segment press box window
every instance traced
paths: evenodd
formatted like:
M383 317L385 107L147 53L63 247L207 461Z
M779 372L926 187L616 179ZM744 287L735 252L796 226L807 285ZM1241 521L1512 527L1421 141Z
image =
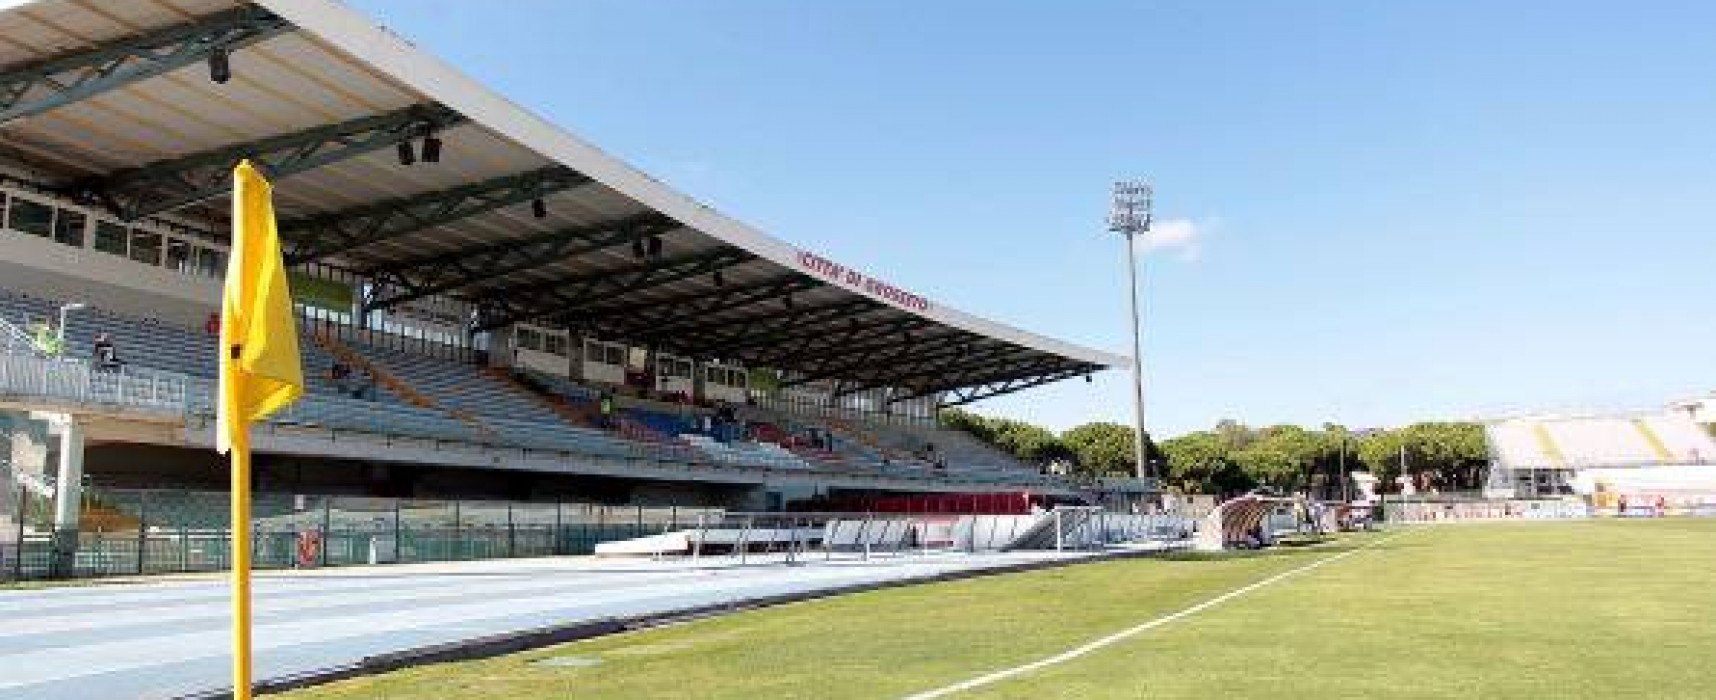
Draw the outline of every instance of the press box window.
M162 238L160 234L139 229L133 229L131 236L130 256L132 260L151 265L160 265Z
M128 255L128 244L129 234L126 228L114 223L97 220L94 235L94 249L100 252L116 255L123 257Z
M190 272L191 248L190 244L184 241L175 239L168 239L166 251L166 268L184 272Z
M542 350L541 336L537 331L520 328L517 332L517 338L518 346L522 349L537 351Z
M195 251L196 259L196 268L199 274L211 277L223 277L226 260L225 252L217 249L197 247Z
M566 337L557 335L544 335L544 348L546 352L560 356L567 356L569 342Z
M53 207L27 199L14 197L9 214L8 227L19 232L46 237L52 234Z
M85 232L88 220L87 215L80 211L59 209L54 222L54 239L58 242L68 246L81 248L84 246Z

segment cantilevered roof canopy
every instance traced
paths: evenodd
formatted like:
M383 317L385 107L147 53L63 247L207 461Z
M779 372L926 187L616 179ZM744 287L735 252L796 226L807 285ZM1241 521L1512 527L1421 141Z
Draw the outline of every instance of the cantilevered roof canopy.
M128 219L160 217L216 232L225 228L227 169L241 156L256 160L276 178L277 205L292 262L324 262L360 273L376 282L367 306L382 309L441 294L475 303L480 330L526 321L565 326L698 357L725 358L796 371L801 381L838 380L843 391L895 386L898 398L947 393L946 403L962 403L1119 365L1127 358L1052 339L951 309L871 275L790 245L715 212L500 97L343 5L327 0L48 0L0 3L0 159L38 184L78 197ZM426 163L429 139L439 143L439 158ZM408 144L414 164L401 164L400 144ZM210 78L224 68L231 72L224 84Z

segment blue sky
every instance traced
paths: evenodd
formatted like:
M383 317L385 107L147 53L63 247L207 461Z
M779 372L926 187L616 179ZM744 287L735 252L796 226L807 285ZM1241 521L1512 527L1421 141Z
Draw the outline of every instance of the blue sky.
M1146 260L1149 425L1170 436L1230 417L1253 423L1378 425L1519 411L1642 408L1716 387L1716 40L1716 2L1263 2L803 2L354 0L354 4L515 100L727 214L959 308L1093 346L1126 348L1123 248L1101 225L1110 180L1146 175L1156 183L1165 239ZM979 409L1063 428L1092 419L1130 420L1126 374L1108 371L1093 383L1070 382L984 403Z

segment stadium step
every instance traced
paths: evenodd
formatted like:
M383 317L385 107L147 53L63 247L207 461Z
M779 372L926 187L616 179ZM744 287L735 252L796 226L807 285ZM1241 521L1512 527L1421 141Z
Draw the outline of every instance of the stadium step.
M440 410L471 427L479 434L491 439L498 438L498 434L476 416L465 411L449 409L403 380L395 373L320 329L311 336L317 345L346 364L369 373L380 387L405 399L408 403L418 407Z
M482 373L513 392L526 397L547 408L555 415L570 424L577 427L592 428L599 427L599 423L591 412L582 409L563 396L546 392L523 382L506 370L494 367L483 367Z
M1632 422L1644 440L1659 459L1666 463L1675 461L1674 456L1654 430L1641 419L1634 419Z
M1556 467L1564 467L1567 463L1565 456L1546 427L1538 422L1534 427L1534 432L1540 449L1545 457Z

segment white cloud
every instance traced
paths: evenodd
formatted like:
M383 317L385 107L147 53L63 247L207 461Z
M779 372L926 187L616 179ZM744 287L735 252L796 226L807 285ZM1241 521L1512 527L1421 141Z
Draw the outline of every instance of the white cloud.
M1176 253L1183 261L1195 261L1200 257L1203 240L1214 226L1214 220L1170 219L1155 222L1150 232L1143 237L1138 244L1140 252L1147 253L1163 252Z

